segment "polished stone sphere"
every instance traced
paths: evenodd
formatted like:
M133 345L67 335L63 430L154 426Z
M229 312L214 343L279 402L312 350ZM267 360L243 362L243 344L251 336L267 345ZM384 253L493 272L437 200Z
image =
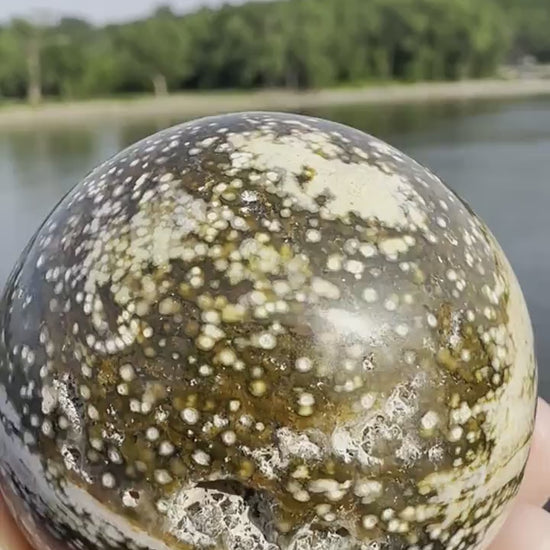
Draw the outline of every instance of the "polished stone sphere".
M537 380L531 325L521 290L505 256L484 223L430 171L381 141L356 130L327 121L287 114L245 113L202 119L162 131L128 148L92 172L61 201L30 242L12 274L0 306L0 486L7 502L38 550L485 550L504 518L521 481L533 431Z

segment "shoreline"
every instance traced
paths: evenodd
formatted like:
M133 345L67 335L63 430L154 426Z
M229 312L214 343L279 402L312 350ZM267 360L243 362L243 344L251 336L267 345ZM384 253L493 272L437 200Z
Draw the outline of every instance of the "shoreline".
M500 80L494 79L453 82L375 85L359 88L347 88L300 92L281 90L268 90L244 92L222 91L182 92L159 98L148 96L131 99L96 99L43 104L37 107L31 107L27 105L0 106L0 127L31 127L45 124L51 126L92 122L101 123L101 119L132 119L193 117L248 110L295 110L359 104L372 105L439 102L444 101L520 98L525 97L550 96L550 79Z

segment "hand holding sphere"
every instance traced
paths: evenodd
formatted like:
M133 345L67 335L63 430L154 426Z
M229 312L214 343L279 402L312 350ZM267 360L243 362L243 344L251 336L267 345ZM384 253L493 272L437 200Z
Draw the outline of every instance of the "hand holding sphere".
M245 113L195 121L161 132L127 149L91 173L56 208L27 247L8 284L0 310L0 473L4 493L39 548L139 549L372 550L484 550L499 529L522 480L533 434L536 397L536 372L531 325L519 285L501 249L482 221L432 173L378 139L337 124L296 115Z

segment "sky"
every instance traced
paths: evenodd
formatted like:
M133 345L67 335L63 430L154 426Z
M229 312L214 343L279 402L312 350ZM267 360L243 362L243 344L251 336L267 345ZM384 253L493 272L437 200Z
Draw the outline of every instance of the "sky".
M83 17L92 22L100 24L108 22L116 22L128 20L150 14L158 5L170 5L177 12L191 11L200 6L209 5L213 6L228 2L225 0L0 0L0 21L4 22L16 16L37 16L41 18L54 19L67 15Z

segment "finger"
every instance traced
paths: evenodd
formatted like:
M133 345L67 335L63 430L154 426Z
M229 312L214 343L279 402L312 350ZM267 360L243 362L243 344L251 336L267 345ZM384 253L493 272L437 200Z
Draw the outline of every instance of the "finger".
M31 550L31 549L13 520L11 515L0 494L0 550Z
M524 480L518 496L518 500L532 504L543 506L547 501L550 496L550 405L541 399L539 399L535 429L531 451L525 474Z
M503 528L496 537L489 550L550 550L550 515L542 509L530 504L518 503L514 508L509 518Z

